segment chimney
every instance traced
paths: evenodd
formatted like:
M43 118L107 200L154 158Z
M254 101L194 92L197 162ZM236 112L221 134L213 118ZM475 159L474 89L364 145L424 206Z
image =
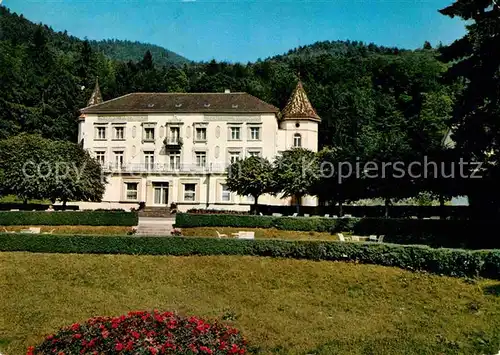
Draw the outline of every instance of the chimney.
M227 93L225 94L230 93L230 89L225 89L224 93Z

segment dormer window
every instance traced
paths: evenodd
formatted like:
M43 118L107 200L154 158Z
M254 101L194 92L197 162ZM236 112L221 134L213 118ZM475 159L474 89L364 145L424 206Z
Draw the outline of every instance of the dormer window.
M232 107L233 108L238 108L238 105L237 104L233 104Z
M182 103L179 103L174 106L177 108L178 108L182 107Z
M149 105L148 103L148 108L152 108L156 105L150 103Z
M211 104L207 103L205 104L204 105L205 109L206 108L210 107L210 105Z

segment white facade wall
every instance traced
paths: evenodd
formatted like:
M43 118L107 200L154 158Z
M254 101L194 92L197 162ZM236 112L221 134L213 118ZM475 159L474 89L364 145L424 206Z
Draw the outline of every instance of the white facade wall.
M81 203L80 208L88 209L99 208L125 208L136 207L141 200L148 206L166 207L175 201L181 211L196 208L247 210L253 202L251 198L222 191L225 180L225 170L231 159L231 155L238 155L242 159L256 153L272 161L279 152L289 149L294 146L294 136L300 133L302 147L317 151L318 139L318 122L305 120L281 122L279 127L275 114L185 114L156 113L152 114L112 114L106 115L86 114L79 124L79 139L94 156L100 158L104 164L108 182L102 203ZM291 200L264 195L259 198L259 204L289 205ZM182 142L181 146L172 145L165 146L164 139L172 140L171 129L178 129ZM316 198L306 197L303 201L303 205L316 205ZM197 134L197 128L206 129L206 138ZM154 129L154 139L149 139L147 130ZM176 162L171 153L177 151L181 157ZM200 159L204 153L206 161L205 167L201 167ZM137 188L136 192L126 190L132 186ZM232 133L232 127L240 134Z

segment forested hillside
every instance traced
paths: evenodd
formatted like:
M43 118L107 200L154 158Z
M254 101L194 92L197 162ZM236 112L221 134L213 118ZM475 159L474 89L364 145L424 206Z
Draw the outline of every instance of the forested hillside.
M31 23L21 16L11 14L4 7L0 7L0 127L0 138L23 132L36 132L50 138L75 140L77 111L85 106L98 76L104 99L110 99L127 93L139 91L182 92L221 92L225 89L248 92L279 107L283 108L300 75L311 101L322 118L320 145L341 147L360 154L383 151L399 152L408 151L423 154L434 149L440 142L446 128L457 87L440 83L440 76L448 68L437 59L437 52L427 44L421 50L413 51L388 48L357 42L321 42L292 50L286 54L248 64L231 64L213 61L206 63L185 63L180 66L165 66L150 52L146 52L141 60L125 62L112 60L94 48L93 44Z
M154 58L156 64L164 66L171 65L180 65L191 62L189 60L171 51L156 45L137 42L117 40L103 40L101 41L90 41L91 46L95 51L100 52L112 59L128 62L129 61L137 61L141 60L145 52L149 50Z

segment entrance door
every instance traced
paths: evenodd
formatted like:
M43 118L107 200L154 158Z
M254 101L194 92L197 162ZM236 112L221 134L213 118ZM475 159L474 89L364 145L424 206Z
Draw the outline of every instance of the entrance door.
M168 192L169 184L167 183L153 183L154 195L154 203L155 205L159 205L166 206L168 203Z

